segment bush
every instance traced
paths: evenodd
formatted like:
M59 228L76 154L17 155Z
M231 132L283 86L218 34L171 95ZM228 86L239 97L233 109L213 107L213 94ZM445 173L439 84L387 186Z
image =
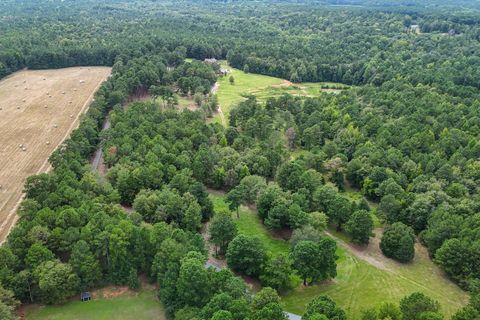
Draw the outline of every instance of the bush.
M380 247L384 255L404 263L410 261L414 258L415 252L414 246L415 242L415 238L413 229L400 222L397 222L385 228L383 235L381 240Z

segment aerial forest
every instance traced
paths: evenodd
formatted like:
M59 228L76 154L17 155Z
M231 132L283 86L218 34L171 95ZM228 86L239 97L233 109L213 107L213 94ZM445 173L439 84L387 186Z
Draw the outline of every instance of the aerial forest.
M406 266L415 259L417 246L425 247L429 257L450 280L471 296L464 307L445 318L437 301L417 291L392 304L365 305L361 317L350 318L337 301L324 294L306 302L302 319L423 320L474 320L480 317L480 9L468 1L433 0L429 6L421 1L389 1L363 0L341 1L217 1L209 0L161 1L133 0L22 1L4 0L0 4L0 79L22 69L53 69L77 66L112 66L111 75L95 93L94 100L69 138L49 158L53 171L29 177L24 185L25 198L18 209L18 222L0 248L0 319L17 319L14 311L20 303L61 304L82 292L113 284L139 289L139 276L158 286L158 296L170 319L187 320L275 320L288 319L281 297L295 286L321 285L341 276L337 267L339 243L327 234L342 234L356 246L367 246L381 224L380 249L384 256ZM226 114L224 125L211 119L222 110L214 89L225 65L252 74L281 78L294 86L303 83L323 83L340 88L336 93L322 92L314 96L287 94L261 99L249 93ZM273 255L259 238L238 232L235 222L243 208L252 208L267 231L288 239L289 248L286 254ZM103 152L104 174L92 169L91 157L98 148ZM211 255L225 261L226 267L219 270L209 265ZM197 108L178 108L178 98L194 100ZM217 210L211 194L221 194L227 207ZM251 279L260 286L253 290L243 279ZM216 59L222 63L207 63L204 59ZM228 86L238 85L231 75ZM103 131L107 117L110 127Z

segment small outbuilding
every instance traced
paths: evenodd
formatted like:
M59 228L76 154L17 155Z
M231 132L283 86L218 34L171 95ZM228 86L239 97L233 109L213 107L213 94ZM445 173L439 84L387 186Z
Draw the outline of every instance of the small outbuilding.
M204 59L204 61L205 63L214 64L218 63L218 60L214 58L208 58Z
M81 295L81 301L83 302L92 300L91 299L91 294L88 292L82 292Z

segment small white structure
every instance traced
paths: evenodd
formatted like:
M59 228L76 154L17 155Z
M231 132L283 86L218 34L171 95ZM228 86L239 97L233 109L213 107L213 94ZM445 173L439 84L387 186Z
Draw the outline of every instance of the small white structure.
M54 128L57 128L59 126L56 124L54 124Z
M414 33L419 34L421 30L419 25L411 25L410 27L410 31Z
M218 63L218 60L214 58L206 58L204 61L205 63L214 64Z

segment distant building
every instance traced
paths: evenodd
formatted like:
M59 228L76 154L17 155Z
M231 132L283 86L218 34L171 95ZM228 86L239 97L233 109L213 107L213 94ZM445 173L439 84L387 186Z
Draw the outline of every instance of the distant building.
M221 68L220 71L220 73L224 76L228 75L230 72L230 70L229 69Z
M207 63L214 64L218 63L218 60L214 58L207 58L209 59L205 59L204 62Z
M420 26L418 25L411 25L410 27L410 31L414 33L418 33L416 34L420 33Z

